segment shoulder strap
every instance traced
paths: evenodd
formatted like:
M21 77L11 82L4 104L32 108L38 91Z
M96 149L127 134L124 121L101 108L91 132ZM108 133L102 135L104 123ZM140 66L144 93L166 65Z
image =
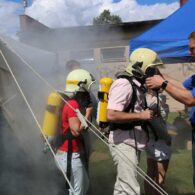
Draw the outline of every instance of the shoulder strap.
M64 93L58 92L63 99L62 100L62 104L60 106L59 111L59 115L58 126L57 133L61 133L62 131L62 112L64 107L66 103L64 100L68 101L70 98L66 95Z
M136 86L133 82L132 79L134 77L125 75L121 75L116 78L122 78L127 79L132 87L132 96L131 100L129 104L124 111L125 112L129 112L131 110L133 113L135 105L137 99Z
M132 90L132 96L131 100L129 104L125 110L125 112L129 112L131 110L133 113L134 111L135 105L137 98L136 86L135 85L132 81L132 79L128 79L128 80L130 83L132 87L133 92Z

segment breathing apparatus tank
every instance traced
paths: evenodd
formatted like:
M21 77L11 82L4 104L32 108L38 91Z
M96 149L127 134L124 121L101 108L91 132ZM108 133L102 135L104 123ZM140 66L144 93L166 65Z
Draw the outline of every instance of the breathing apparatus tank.
M43 125L42 130L43 132L48 138L51 137L55 136L56 133L59 125L59 114L61 106L63 102L63 101L59 93L57 92L53 92L49 94L47 102L46 109L44 115Z
M101 78L99 82L98 101L99 99L98 105L97 118L97 122L100 128L104 129L105 128L108 126L108 123L106 115L107 111L108 97L109 90L111 85L113 82L113 80L112 79L108 77L103 77L105 78Z

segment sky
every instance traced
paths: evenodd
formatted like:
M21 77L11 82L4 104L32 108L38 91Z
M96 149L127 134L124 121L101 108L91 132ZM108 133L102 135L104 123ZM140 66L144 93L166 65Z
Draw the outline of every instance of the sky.
M119 15L122 19L123 22L141 21L146 20L161 19L165 18L171 14L179 8L179 0L81 0L83 1L75 0L28 0L28 6L24 13L30 16L49 27L54 28L59 28L63 27L72 26L91 25L94 17L96 17L105 9L109 9L112 14ZM23 0L0 0L0 34L4 34L15 38L17 33L19 30L19 19L18 15L24 14Z

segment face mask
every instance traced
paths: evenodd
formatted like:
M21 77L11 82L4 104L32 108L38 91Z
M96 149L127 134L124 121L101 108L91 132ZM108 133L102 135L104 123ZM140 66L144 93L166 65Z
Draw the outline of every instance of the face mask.
M132 73L135 77L140 78L140 79L144 77L144 73L141 68L143 64L143 62L137 62L131 66L133 67Z
M146 78L149 77L151 77L155 75L159 75L159 70L157 68L153 67L148 67L146 70L145 74Z

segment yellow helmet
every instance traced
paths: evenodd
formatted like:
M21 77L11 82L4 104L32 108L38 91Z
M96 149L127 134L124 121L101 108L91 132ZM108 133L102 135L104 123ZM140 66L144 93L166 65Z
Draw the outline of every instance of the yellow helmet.
M75 93L79 91L82 92L89 91L91 86L95 81L94 77L87 71L83 69L75 69L69 73L67 77L66 82L65 92L70 93Z
M157 53L150 49L146 48L140 48L135 50L134 50L130 56L130 62L126 69L126 72L135 76L135 77L144 78L146 71L148 67L151 67L159 65L163 65L163 63L159 57Z

